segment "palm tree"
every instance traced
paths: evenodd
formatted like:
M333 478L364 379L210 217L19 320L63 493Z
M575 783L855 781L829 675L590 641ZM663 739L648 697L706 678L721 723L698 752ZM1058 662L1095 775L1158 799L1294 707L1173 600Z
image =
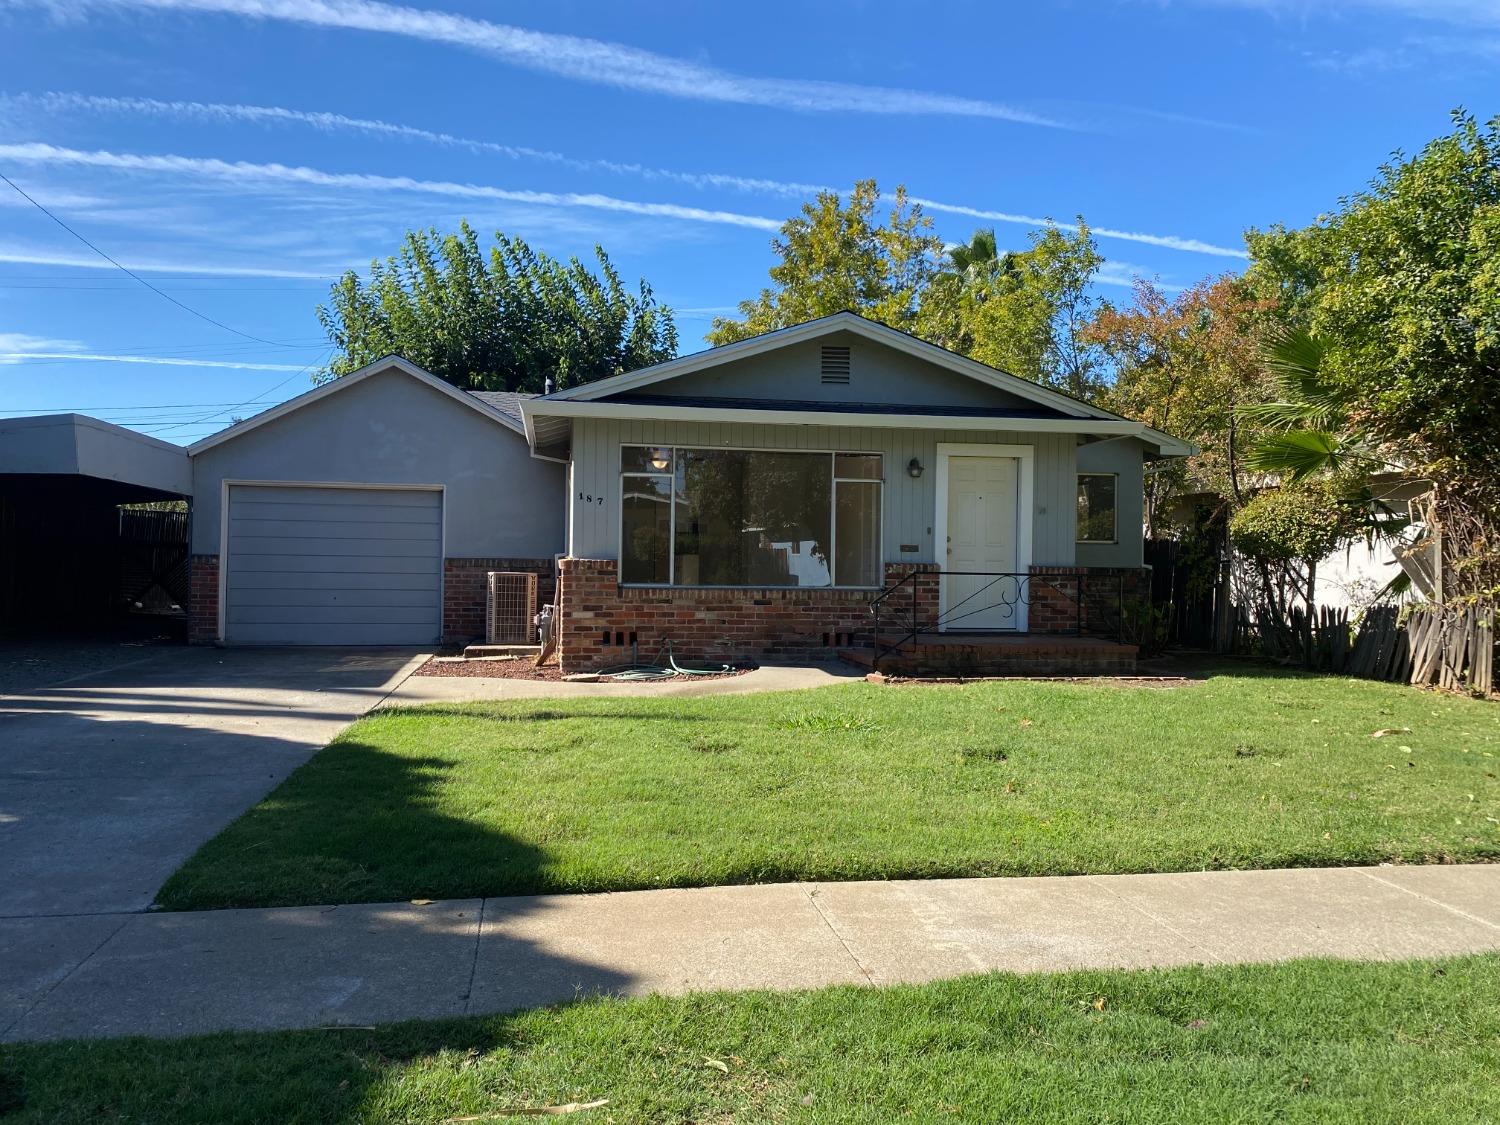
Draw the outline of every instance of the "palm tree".
M1388 466L1371 439L1353 422L1350 396L1323 376L1322 367L1329 346L1323 339L1304 329L1291 327L1268 338L1262 356L1277 385L1278 400L1241 407L1239 413L1275 431L1246 453L1245 464L1253 470L1277 474L1294 483L1319 475L1362 475Z
M1003 256L999 253L994 228L976 230L968 243L955 245L949 251L951 268L967 282L990 276L1001 268L1009 254Z

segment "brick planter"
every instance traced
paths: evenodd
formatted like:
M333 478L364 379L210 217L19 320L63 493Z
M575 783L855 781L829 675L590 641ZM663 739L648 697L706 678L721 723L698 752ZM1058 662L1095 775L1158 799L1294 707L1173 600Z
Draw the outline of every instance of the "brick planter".
M653 659L667 639L678 658L736 663L774 658L831 658L836 650L868 637L873 623L869 605L878 591L795 587L714 589L621 587L615 560L563 559L559 595L561 610L560 654L564 672L588 671L612 664ZM889 564L886 568L887 587L916 570L918 614L927 620L936 613L937 585L932 564ZM888 600L893 624L908 617L912 599L905 588Z

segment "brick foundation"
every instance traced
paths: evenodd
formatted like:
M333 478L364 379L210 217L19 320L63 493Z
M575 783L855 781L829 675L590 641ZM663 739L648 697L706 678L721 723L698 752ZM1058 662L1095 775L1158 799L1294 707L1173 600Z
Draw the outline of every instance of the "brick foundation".
M219 559L217 555L192 555L189 560L188 643L200 645L217 643L218 638L219 574Z
M552 559L496 558L448 558L444 560L442 637L445 644L455 645L484 640L486 628L486 574L491 571L517 571L538 574L538 606L551 603L555 591L554 564Z
M878 591L795 587L740 589L648 588L620 587L614 560L565 559L561 561L560 601L561 609L560 655L564 672L588 671L634 659L651 660L668 638L677 658L742 663L774 658L831 658L837 649L868 638L872 623L870 604ZM937 585L932 564L890 564L885 568L888 587L915 570L918 614L928 620L937 613ZM888 601L893 620L906 621L912 601L905 588Z

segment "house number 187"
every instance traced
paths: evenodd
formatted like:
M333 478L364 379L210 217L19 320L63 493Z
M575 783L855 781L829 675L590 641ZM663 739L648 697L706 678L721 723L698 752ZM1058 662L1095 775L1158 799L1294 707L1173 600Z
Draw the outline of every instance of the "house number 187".
M597 504L602 506L606 499L602 496L597 497L580 491L577 498L585 503Z

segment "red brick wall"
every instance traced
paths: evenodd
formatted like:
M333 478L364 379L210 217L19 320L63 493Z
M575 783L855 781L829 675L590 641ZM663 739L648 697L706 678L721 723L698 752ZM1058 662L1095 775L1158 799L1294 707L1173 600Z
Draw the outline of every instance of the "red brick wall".
M483 558L446 558L444 563L442 636L445 644L460 644L483 640L485 635L486 587L486 574L491 571L519 571L536 573L538 577L538 606L551 603L555 590L553 559Z
M849 645L856 634L867 639L872 627L871 604L875 591L801 588L731 589L654 589L619 587L614 560L565 559L561 561L561 659L564 672L587 671L614 664L654 659L665 640L670 639L674 655L684 659L736 663L776 657L831 657L835 648ZM936 615L937 582L925 576L936 569L930 564L890 564L885 568L888 587L913 570L924 572L917 581L918 615L929 620ZM904 624L910 613L911 598L905 589L888 599L889 614Z
M188 639L190 644L214 644L218 639L219 569L218 555L195 555L190 557L189 570Z
M1028 632L1048 634L1076 633L1080 632L1111 635L1119 633L1122 613L1129 614L1136 599L1149 594L1148 570L1142 569L1095 568L1079 567L1067 568L1032 566L1031 570Z

